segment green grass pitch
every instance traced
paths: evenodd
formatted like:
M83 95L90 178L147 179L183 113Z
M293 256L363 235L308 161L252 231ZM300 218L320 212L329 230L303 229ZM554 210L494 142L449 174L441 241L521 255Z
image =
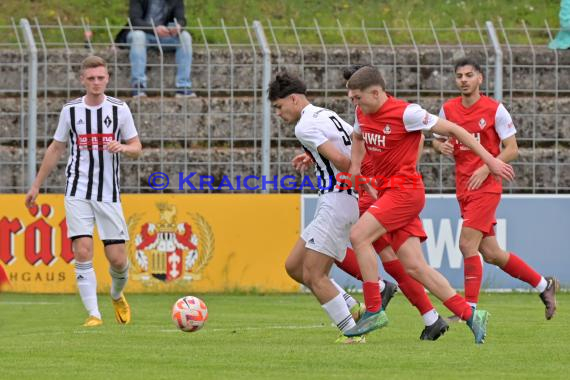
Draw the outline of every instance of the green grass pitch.
M104 326L91 329L80 327L85 317L78 295L34 295L0 294L0 379L144 379L149 378L226 379L425 379L569 378L570 367L570 293L560 293L558 313L552 321L545 321L542 305L536 294L483 294L479 305L491 312L487 343L480 346L474 345L472 336L465 324L453 324L447 334L435 342L422 342L418 338L423 327L420 317L400 293L395 297L387 310L390 322L387 327L369 335L367 343L359 345L334 345L337 332L312 296L304 294L292 295L237 295L201 294L209 309L209 319L204 329L195 333L180 333L170 320L170 307L180 295L172 294L148 295L127 295L133 311L133 322L125 327L116 324L108 295L100 295L99 301L104 321ZM440 303L436 303L438 310L447 315Z

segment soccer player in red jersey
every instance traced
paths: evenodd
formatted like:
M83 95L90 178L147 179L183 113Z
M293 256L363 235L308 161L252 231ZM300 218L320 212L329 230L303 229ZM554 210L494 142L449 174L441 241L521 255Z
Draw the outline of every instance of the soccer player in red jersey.
M378 271L373 242L385 235L408 273L442 301L456 315L467 322L474 334L476 343L484 343L488 314L485 310L473 310L465 300L455 291L441 274L429 266L423 257L420 242L426 238L419 215L425 203L425 192L421 177L416 170L419 143L423 129L447 136L452 135L479 155L494 174L509 180L514 179L514 172L511 166L495 158L478 143L473 136L459 126L430 114L419 106L389 96L385 91L385 83L377 68L366 66L354 73L347 84L349 97L357 107L358 126L353 133L353 145L350 170L354 185L362 184L361 163L366 151L373 161L375 180L372 184L378 191L376 201L351 229L350 239L357 256L363 279L363 290L367 311L354 327L345 332L345 336L358 336L388 324L387 316L381 308L381 301L378 289Z
M537 290L545 306L545 318L550 321L556 310L556 291L559 286L558 280L553 277L543 277L514 253L505 251L499 247L495 234L494 227L496 223L495 215L502 193L502 181L490 175L489 169L485 163L469 149L454 139L444 139L437 135L433 145L440 153L454 158L456 165L456 193L463 219L459 245L464 258L465 298L471 306L476 307L478 300L483 274L483 268L479 252L487 263L494 264L511 276L527 283ZM505 162L510 162L518 157L518 149L515 135L516 130L509 113L501 103L480 93L480 86L483 79L480 67L476 61L465 57L455 64L455 82L462 95L444 102L439 117L458 124L475 137L492 155Z

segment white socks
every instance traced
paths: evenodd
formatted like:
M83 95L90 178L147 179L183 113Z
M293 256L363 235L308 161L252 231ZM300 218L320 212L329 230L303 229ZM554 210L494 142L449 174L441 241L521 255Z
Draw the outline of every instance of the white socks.
M349 310L351 308L358 303L354 298L350 295L331 278L330 280L342 296L344 299Z
M119 299L128 279L128 275L129 263L128 263L122 271L117 271L110 266L109 272L111 276L112 280L111 291L111 297L115 300Z
M93 316L101 319L101 315L98 308L97 299L97 281L93 267L93 262L89 261L81 263L76 261L75 264L75 270L77 283L81 299L90 316Z
M542 276L540 281L539 284L534 288L540 293L541 293L545 291L548 284L548 283L544 277Z
M355 323L343 296L340 292L339 294L327 303L322 305L323 308L329 316L335 325L343 332L355 326Z
M435 309L433 309L429 311L422 315L422 318L424 322L425 326L430 326L436 322L439 316L439 315Z

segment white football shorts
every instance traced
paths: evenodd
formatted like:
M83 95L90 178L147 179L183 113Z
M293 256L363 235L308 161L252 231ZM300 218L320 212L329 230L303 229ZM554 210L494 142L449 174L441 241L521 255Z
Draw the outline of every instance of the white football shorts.
M350 245L349 236L351 227L359 218L358 202L356 197L344 193L332 192L323 194L319 198L314 218L312 222L302 231L301 237L306 243L305 247L331 257L339 261L345 260L346 248Z
M65 197L66 220L68 229L67 234L68 238L85 235L93 236L94 223L97 225L99 236L101 240L129 240L128 230L123 213L121 203L103 202L82 199L74 197Z

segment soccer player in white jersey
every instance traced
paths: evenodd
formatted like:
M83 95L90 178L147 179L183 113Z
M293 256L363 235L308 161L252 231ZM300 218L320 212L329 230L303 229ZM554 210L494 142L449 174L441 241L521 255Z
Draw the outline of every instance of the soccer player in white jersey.
M295 123L295 134L305 150L315 162L315 172L319 180L319 199L314 219L303 231L288 257L285 264L286 270L292 278L310 289L335 325L343 332L356 325L345 300L345 291L329 278L329 272L335 260L342 261L348 244L350 227L358 218L357 196L352 189L337 187L336 175L349 169L350 161L350 152L352 127L332 111L312 105L306 97L306 85L298 78L287 73L280 73L270 85L268 95L277 115L286 123ZM349 338L341 335L337 341L341 343L364 343L364 337Z
M123 101L104 95L109 79L106 62L100 57L90 56L81 63L80 79L85 89L85 95L64 105L53 141L48 148L36 178L25 198L26 207L33 207L42 184L56 166L69 140L70 153L65 173L67 177L65 192L65 205L68 236L72 241L77 283L82 301L89 315L83 326L94 327L103 324L97 301L97 283L93 265L93 228L95 223L105 248L105 254L110 265L109 271L112 279L111 296L117 321L122 324L130 323L131 316L130 308L122 292L127 282L129 264L125 244L129 237L120 201L120 178L119 173L120 153L135 158L139 156L142 148L129 107Z

